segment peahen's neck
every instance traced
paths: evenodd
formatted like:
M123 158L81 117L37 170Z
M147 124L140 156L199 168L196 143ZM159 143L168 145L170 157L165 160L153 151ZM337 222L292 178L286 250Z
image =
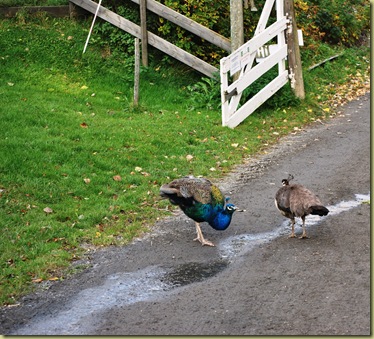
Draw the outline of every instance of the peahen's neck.
M215 229L216 230L225 230L230 225L232 217L232 214L227 213L226 209L216 214L214 218L210 221L209 220L209 225Z

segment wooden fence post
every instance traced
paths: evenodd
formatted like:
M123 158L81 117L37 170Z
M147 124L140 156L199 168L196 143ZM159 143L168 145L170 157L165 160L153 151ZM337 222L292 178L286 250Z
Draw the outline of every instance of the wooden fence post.
M291 22L287 31L288 62L289 72L290 77L291 87L297 97L301 99L305 98L304 82L303 81L302 67L298 39L297 25L296 24L294 9L294 4L293 0L284 0L284 7L286 15Z
M147 0L140 0L139 7L140 5L140 10L141 28L142 58L142 62L143 66L148 67L148 42L146 18Z
M139 98L139 92L140 72L140 56L139 39L137 38L135 38L135 61L134 80L134 99L133 103L135 107L138 106Z

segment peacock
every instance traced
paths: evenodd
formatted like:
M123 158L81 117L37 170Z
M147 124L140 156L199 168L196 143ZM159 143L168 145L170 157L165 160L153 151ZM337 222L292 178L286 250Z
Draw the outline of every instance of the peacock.
M275 196L275 204L280 213L291 220L291 225L292 229L290 237L292 238L296 237L294 231L295 217L301 217L302 221L303 232L300 238L307 238L305 226L305 219L308 214L326 216L329 212L328 208L324 207L318 197L308 189L302 185L298 184L292 184L288 183L295 177L289 175L288 179L282 179L282 187L277 192Z
M178 205L185 214L190 218L195 221L197 237L193 240L200 242L202 246L216 246L211 242L204 238L199 224L206 221L210 226L216 230L223 230L227 229L231 222L234 211L244 211L239 209L233 204L227 202L230 198L225 198L220 189L209 180L205 178L197 178L192 175L176 179L169 183L161 186L160 191L161 198L169 199L172 204Z

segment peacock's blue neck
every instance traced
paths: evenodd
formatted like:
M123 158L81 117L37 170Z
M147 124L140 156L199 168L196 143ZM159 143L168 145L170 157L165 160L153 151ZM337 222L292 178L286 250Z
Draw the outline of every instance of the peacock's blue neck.
M223 211L218 212L211 221L208 222L210 226L214 228L216 230L225 230L230 225L232 217L232 214L227 212L226 210L221 210Z

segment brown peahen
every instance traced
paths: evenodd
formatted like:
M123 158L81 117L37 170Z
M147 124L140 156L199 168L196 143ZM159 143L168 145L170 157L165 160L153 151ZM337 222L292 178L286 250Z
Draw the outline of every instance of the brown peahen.
M225 198L219 188L211 183L208 179L202 178L197 178L193 176L187 176L182 178L174 180L168 184L163 185L160 189L160 193L161 197L169 199L172 204L178 205L187 216L195 221L196 225L196 230L197 236L193 241L199 241L202 245L215 246L212 242L204 239L200 226L200 222L207 222L210 226L216 230L225 230L230 225L233 214L236 210L241 211L235 205L226 202L230 199Z
M296 237L294 231L295 217L300 217L302 221L303 232L301 238L307 238L305 226L305 219L308 214L326 216L329 212L328 208L324 207L318 197L308 189L302 185L298 184L291 184L288 182L293 179L293 175L289 175L288 179L282 179L282 187L277 192L275 196L275 204L280 213L291 220L292 231L290 237Z

